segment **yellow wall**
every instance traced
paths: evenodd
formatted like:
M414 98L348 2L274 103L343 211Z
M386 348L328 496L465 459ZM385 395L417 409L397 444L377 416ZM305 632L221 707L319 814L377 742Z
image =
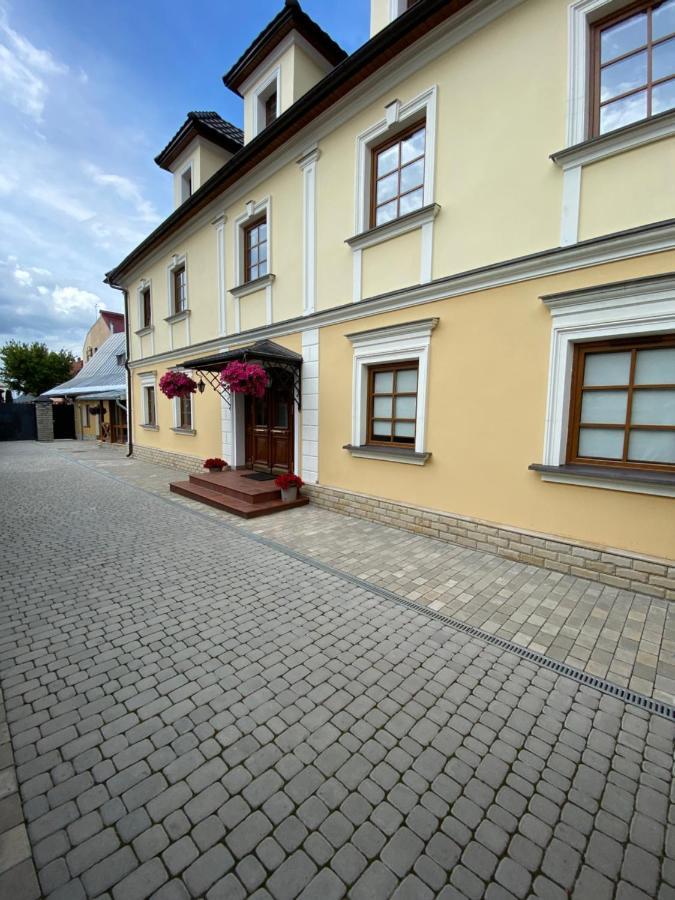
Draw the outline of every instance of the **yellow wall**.
M551 326L550 314L539 298L543 294L674 270L675 252L637 261L630 261L509 286L328 327L320 332L320 483L327 485L531 530L675 559L675 522L672 499L542 482L539 475L528 470L528 464L542 462ZM352 346L345 334L434 316L440 319L431 339L426 445L432 456L426 466L416 466L354 457L341 448L352 438Z
M363 293L366 297L385 292L394 291L402 287L418 284L420 280L420 245L418 233L408 233L392 239L384 243L368 248L363 252L362 275Z
M98 416L89 415L89 426L82 426L82 408L87 407L92 407L96 405L93 401L87 403L80 401L75 401L75 423L76 433L78 437L87 440L91 440L96 438L98 434Z

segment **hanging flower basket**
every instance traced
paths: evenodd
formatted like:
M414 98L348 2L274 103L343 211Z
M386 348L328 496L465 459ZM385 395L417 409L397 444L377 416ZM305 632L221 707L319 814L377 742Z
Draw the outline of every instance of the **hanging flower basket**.
M172 371L167 371L159 381L159 387L162 392L167 398L172 399L178 397L186 397L197 391L197 384L194 379L182 372Z
M257 364L238 361L232 361L220 372L220 381L233 393L240 393L257 398L262 398L269 383L269 376L263 367Z
M98 406L90 406L89 408L88 406L88 411L89 415L94 416L98 416L100 411Z

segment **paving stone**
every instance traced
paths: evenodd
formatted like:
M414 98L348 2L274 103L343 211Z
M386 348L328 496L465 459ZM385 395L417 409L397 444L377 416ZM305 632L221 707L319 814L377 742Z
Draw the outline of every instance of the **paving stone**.
M202 896L211 886L233 867L234 859L223 845L216 845L201 856L183 872L182 878L192 895L196 897Z
M276 900L289 900L296 897L309 883L317 871L317 867L311 858L302 850L298 850L284 861L271 876L267 883L268 890Z
M115 900L143 900L151 896L156 896L155 891L167 881L167 873L160 860L155 858L145 862L115 886L112 892Z

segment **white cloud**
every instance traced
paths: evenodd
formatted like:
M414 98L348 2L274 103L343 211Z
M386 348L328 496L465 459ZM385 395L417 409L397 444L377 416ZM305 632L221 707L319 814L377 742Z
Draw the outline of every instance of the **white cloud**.
M144 199L137 185L130 179L124 176L104 172L96 165L89 163L84 163L84 170L95 183L102 186L111 188L120 198L132 204L136 213L143 222L155 223L160 219L152 203Z
M42 182L38 182L27 191L28 196L39 203L46 205L78 222L83 222L89 219L94 215L93 211L67 192L55 186Z
M46 286L42 285L37 286L37 288L38 293L42 296L45 296L49 294L49 290Z
M68 73L68 67L55 59L50 52L36 47L26 38L11 28L8 23L5 11L0 8L0 93L10 104L37 121L41 121L47 96L49 92L49 85L44 76L51 78Z
M71 315L75 313L90 312L95 316L96 304L101 304L101 299L94 293L71 286L55 288L52 292L52 297L54 301L54 309L59 313L67 315Z
M13 271L13 276L15 280L19 285L28 287L32 285L32 277L30 272L24 269L18 267Z

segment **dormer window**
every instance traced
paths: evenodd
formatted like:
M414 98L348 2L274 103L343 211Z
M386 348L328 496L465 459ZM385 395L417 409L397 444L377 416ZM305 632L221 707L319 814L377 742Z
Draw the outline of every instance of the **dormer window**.
M193 193L192 176L192 166L190 165L181 175L180 188L181 186L181 203L182 203L189 199Z
M278 67L261 83L255 92L253 113L254 117L254 134L257 135L274 122L280 113L279 105L280 89L280 71Z
M277 95L276 90L265 100L265 128L275 121L277 117Z

